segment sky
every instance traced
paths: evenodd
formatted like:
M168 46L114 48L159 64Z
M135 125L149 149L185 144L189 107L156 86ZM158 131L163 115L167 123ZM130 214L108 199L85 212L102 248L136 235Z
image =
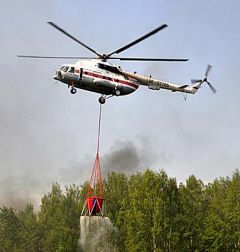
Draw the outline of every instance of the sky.
M99 94L78 90L77 95L71 95L66 85L55 82L52 78L55 70L65 63L74 63L74 60L65 60L21 59L16 57L17 54L59 56L94 56L88 51L50 26L45 22L52 21L100 53L109 53L163 24L168 24L168 28L122 53L122 57L135 57L190 58L188 62L183 63L149 62L112 62L120 65L128 71L136 71L140 74L148 75L161 80L179 84L190 83L191 78L203 78L207 64L214 66L209 75L209 81L219 90L214 96L205 84L194 96L188 95L186 102L182 95L164 90L154 91L142 86L130 96L110 98L103 107L100 156L104 176L110 171L123 172L129 175L148 168L157 171L164 169L170 177L176 178L178 183L183 182L192 174L206 183L220 177L230 176L240 165L240 115L240 77L239 73L240 59L240 0L196 0L168 1L164 0L100 1L93 0L83 1L79 0L1 1L0 30L0 53L1 57L0 68L0 205L6 204L21 208L27 201L39 206L41 196L49 191L52 183L56 181L63 185L80 184L89 179L96 152L97 127L99 107L98 100Z

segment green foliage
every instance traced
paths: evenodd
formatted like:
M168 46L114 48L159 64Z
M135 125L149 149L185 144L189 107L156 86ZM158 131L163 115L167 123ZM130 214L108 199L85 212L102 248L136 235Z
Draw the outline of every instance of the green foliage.
M39 214L39 222L41 226L43 234L43 244L42 251L77 251L77 243L79 236L79 230L80 202L80 189L74 185L66 189L66 193L64 195L62 192L59 184L53 184L51 193L43 197L42 200L41 210Z
M1 208L0 209L0 251L3 252L7 252L16 251L17 248L20 243L20 238L19 233L21 228L21 224L19 219L14 209L12 208L3 207Z
M117 244L117 247L118 245L120 251L124 251L125 249L124 243L125 239L125 231L123 228L124 218L125 217L120 214L125 212L128 207L127 205L129 201L128 196L128 177L123 174L119 174L112 172L113 173L109 173L107 178L104 182L105 190L105 207L106 211L105 212L106 216L108 216L112 222L119 231L114 239L113 244Z
M19 212L18 216L21 223L21 228L19 233L19 237L21 241L21 243L18 247L18 251L28 251L30 252L41 251L41 245L42 247L40 236L41 238L41 232L40 227L38 223L36 213L35 215L33 205L30 204L26 206L24 210Z
M233 173L232 179L227 178L225 179L215 180L214 183L208 186L208 193L211 197L211 201L209 203L209 210L206 216L206 226L204 231L203 242L207 251L240 251L240 175L238 170Z
M105 199L106 209L106 214L114 223L118 224L117 220L118 212L122 210L123 210L123 204L126 199L127 199L128 195L128 179L125 175L112 172L113 173L109 173L107 179L104 184L105 188L105 195L106 201Z
M186 182L186 185L181 184L179 188L181 207L181 240L183 241L182 248L187 251L193 251L202 250L201 245L201 241L202 233L204 229L204 217L207 209L207 204L205 204L204 186L202 181L195 178L195 176L190 176Z
M237 169L230 178L220 178L206 185L194 176L190 176L185 182L178 185L174 178L169 178L164 171L156 172L147 169L144 173L138 173L130 177L116 173L110 173L104 182L105 190L105 212L118 231L110 238L113 245L118 247L118 251L135 252L151 251L156 252L174 251L178 252L187 251L240 251L240 173ZM37 215L34 211L33 207L30 203L22 211L16 212L12 207L0 207L0 252L49 251L78 251L79 227L79 219L84 202L88 183L86 183L81 187L72 185L62 190L59 184L54 183L50 192L42 197L41 208Z

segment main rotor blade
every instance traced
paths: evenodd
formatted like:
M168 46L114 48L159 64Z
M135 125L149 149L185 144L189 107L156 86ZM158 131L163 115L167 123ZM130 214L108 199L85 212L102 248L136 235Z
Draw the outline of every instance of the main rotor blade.
M123 51L129 48L145 39L153 35L163 29L167 27L167 24L164 24L160 26L152 31L141 37L126 45L122 47L107 55L107 59L108 58L112 55L116 53L118 54Z
M108 59L118 59L124 61L164 61L175 62L173 61L180 62L178 61L183 62L190 60L188 59L179 59L163 58L146 58L130 57L111 57Z
M17 55L17 57L24 58L28 58L43 59L98 59L98 57L86 57L70 56L46 56L30 55Z
M52 22L47 22L47 23L55 28L70 38L73 39L73 40L81 45L95 54L100 57L101 57L103 56L98 53L93 49L88 46L74 37L64 30L54 23Z

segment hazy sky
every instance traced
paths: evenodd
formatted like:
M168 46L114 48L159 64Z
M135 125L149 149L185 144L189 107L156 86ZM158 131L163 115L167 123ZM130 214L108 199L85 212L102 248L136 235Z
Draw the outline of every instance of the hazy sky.
M52 182L57 181L62 184L81 183L89 178L96 152L96 140L99 105L98 94L80 90L73 97L65 85L56 82L52 79L55 70L65 63L72 63L72 60L44 60L20 59L15 56L21 54L80 56L93 56L90 52L48 25L46 21L53 21L81 40L101 53L109 53L164 23L169 24L168 28L121 54L121 56L170 57L181 57L191 59L186 63L169 63L125 62L121 64L124 69L148 75L150 74L155 78L177 83L189 83L191 78L202 78L208 63L214 66L208 78L218 91L214 96L206 85L196 94L184 101L183 95L162 90L154 91L141 87L132 95L110 99L104 104L101 143L102 168L105 174L109 171L122 171L128 174L148 168L155 170L164 169L169 176L176 177L179 182L183 181L192 173L207 183L220 176L230 176L233 170L240 167L240 115L240 73L240 0L199 0L165 1L161 0L101 1L64 1L60 0L30 1L5 1L1 0L0 31L0 53L1 57L0 66L1 81L0 94L0 204L11 204L19 206L26 201L31 200L37 203L42 194L49 191Z

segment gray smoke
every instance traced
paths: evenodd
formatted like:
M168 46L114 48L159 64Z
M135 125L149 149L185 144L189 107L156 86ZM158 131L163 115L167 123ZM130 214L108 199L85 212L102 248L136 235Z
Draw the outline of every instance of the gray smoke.
M148 168L152 168L158 160L163 165L169 162L170 159L168 154L164 150L154 148L153 140L143 136L137 136L136 141L116 141L113 145L111 149L102 159L102 169L104 174L112 171L117 172L121 172L127 175L129 175L138 171L142 171Z
M104 173L105 172L109 172L113 171L115 172L132 173L137 170L141 170L143 168L142 165L143 160L141 158L141 154L133 142L129 141L124 142L116 141L114 145L110 152L105 155L102 160L102 165Z
M40 180L35 179L30 175L32 174L22 174L24 175L14 176L10 176L0 179L1 188L0 195L0 206L4 205L12 207L18 210L22 210L26 205L27 204L31 203L37 207L40 201L42 195L41 194L42 189L47 185L41 185L39 181Z
M134 141L126 140L128 141L115 141L106 154L102 155L100 154L100 159L101 169L104 177L110 172L120 172L125 174L130 175L136 172L141 171L148 168L154 168L154 166L159 160L164 167L164 164L169 162L170 158L166 151L160 150L162 149L157 150L153 147L154 145L153 140L147 138L142 136L137 136ZM75 160L71 162L64 168L60 169L59 176L60 181L66 183L82 183L85 181L89 180L93 166L95 156L87 155L84 159L79 161Z
M101 164L102 164L102 169L104 174L111 172L120 172L129 175L135 172L145 169L153 164L156 160L156 153L154 153L150 146L144 146L143 142L139 143L135 142L129 141L116 141L111 148L111 149L107 154L103 156Z

